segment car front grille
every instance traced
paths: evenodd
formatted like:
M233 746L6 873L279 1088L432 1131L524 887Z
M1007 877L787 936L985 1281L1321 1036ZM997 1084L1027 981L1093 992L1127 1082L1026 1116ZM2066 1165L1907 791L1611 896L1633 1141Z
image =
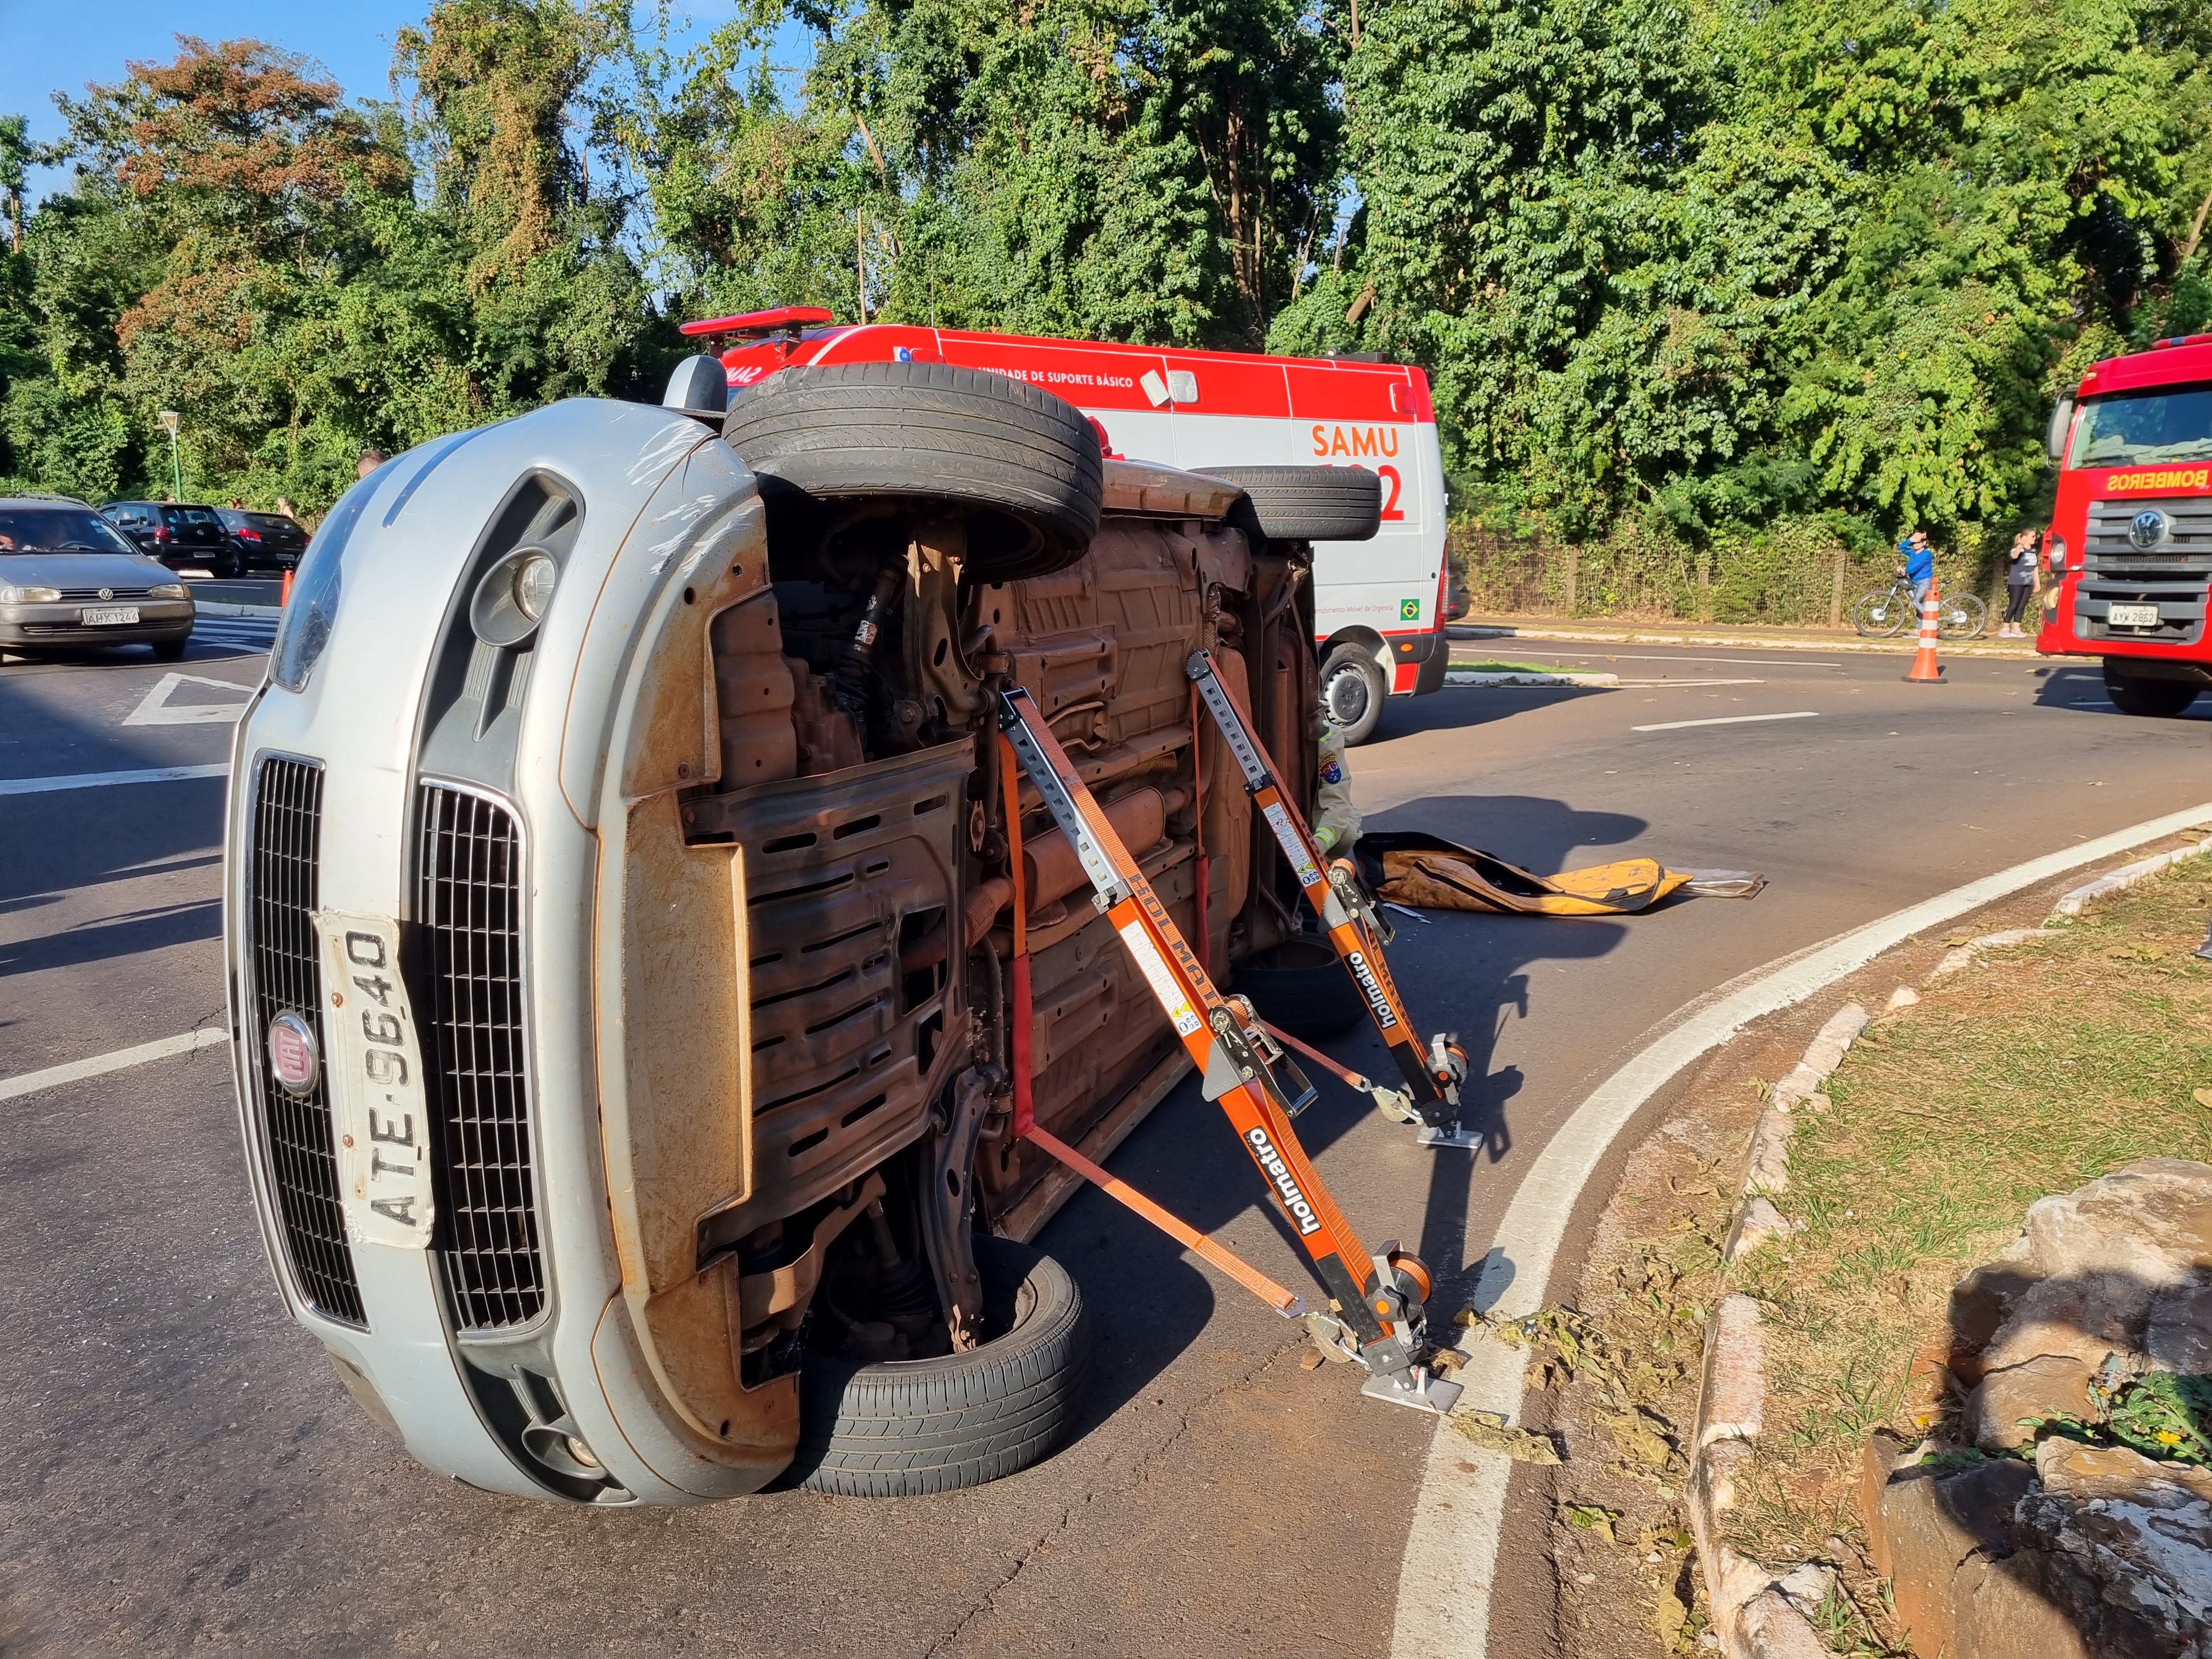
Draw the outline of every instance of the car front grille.
M511 812L492 800L444 785L426 782L421 787L416 856L416 919L420 927L426 1078L435 1127L436 1231L459 1329L509 1328L535 1319L545 1304L545 1281L537 1222L523 1023L520 840Z
M147 598L149 589L142 587L112 587L104 594L99 588L83 587L65 587L58 590L63 602L82 603L106 603L111 601L135 600Z
M319 906L318 861L324 775L320 765L273 756L261 761L254 787L247 897L252 1022L246 1032L270 1176L295 1281L305 1300L320 1314L356 1324L366 1322L360 1290L343 1217L325 1066L306 1097L287 1091L270 1076L261 1044L276 1015L289 1012L302 1018L314 1032L318 1052L328 1055L319 1006L318 952L313 920Z

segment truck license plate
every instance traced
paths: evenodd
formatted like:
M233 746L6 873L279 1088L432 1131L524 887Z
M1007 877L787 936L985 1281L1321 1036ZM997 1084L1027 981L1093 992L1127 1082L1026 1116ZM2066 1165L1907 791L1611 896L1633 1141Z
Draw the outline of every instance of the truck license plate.
M340 1195L348 1235L353 1241L410 1249L428 1248L433 1213L428 1116L417 1032L398 968L398 924L390 918L324 910L314 917L324 954L325 1024L331 1046L328 1080L340 1176Z
M2157 625L2160 620L2159 606L2150 604L2115 604L2109 607L2109 621L2112 625L2128 627L2147 627Z
M111 607L85 607L81 611L80 618L82 625L130 625L137 623L140 619L139 610L134 606L114 606Z

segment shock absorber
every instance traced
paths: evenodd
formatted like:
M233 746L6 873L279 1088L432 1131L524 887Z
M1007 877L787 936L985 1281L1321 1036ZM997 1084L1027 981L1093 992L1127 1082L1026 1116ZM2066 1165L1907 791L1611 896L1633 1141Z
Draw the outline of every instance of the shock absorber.
M842 651L835 675L836 692L839 704L857 715L863 711L866 702L866 677L882 633L884 622L894 603L905 570L903 561L887 557L865 605L860 620Z

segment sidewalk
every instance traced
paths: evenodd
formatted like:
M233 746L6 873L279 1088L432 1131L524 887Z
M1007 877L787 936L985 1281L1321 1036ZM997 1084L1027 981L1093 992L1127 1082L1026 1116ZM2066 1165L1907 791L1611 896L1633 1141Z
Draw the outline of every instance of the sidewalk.
M1910 657L1917 647L1917 635L1910 630L1887 640L1864 640L1846 629L1640 621L1632 619L1472 616L1447 625L1448 638L1456 643L1521 639L1596 644L1644 643L1820 652L1883 653ZM1972 641L1944 641L1940 647L1942 656L1984 656L2028 660L2038 659L2033 640L2000 641L1986 635ZM1468 652L1455 649L1455 657L1474 660Z

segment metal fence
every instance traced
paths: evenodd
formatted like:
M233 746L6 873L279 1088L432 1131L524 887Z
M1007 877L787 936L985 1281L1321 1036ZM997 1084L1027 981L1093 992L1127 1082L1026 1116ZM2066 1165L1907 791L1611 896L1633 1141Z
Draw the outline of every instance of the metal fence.
M1798 625L1843 625L1861 593L1888 585L1896 562L1886 553L1856 556L1820 526L1784 524L1703 550L1627 525L1601 542L1571 544L1507 534L1479 523L1460 520L1451 526L1447 548L1473 600L1473 616L1538 616ZM1937 574L1944 591L1995 592L2002 578L1977 538L1964 551L1943 553L1938 558Z

